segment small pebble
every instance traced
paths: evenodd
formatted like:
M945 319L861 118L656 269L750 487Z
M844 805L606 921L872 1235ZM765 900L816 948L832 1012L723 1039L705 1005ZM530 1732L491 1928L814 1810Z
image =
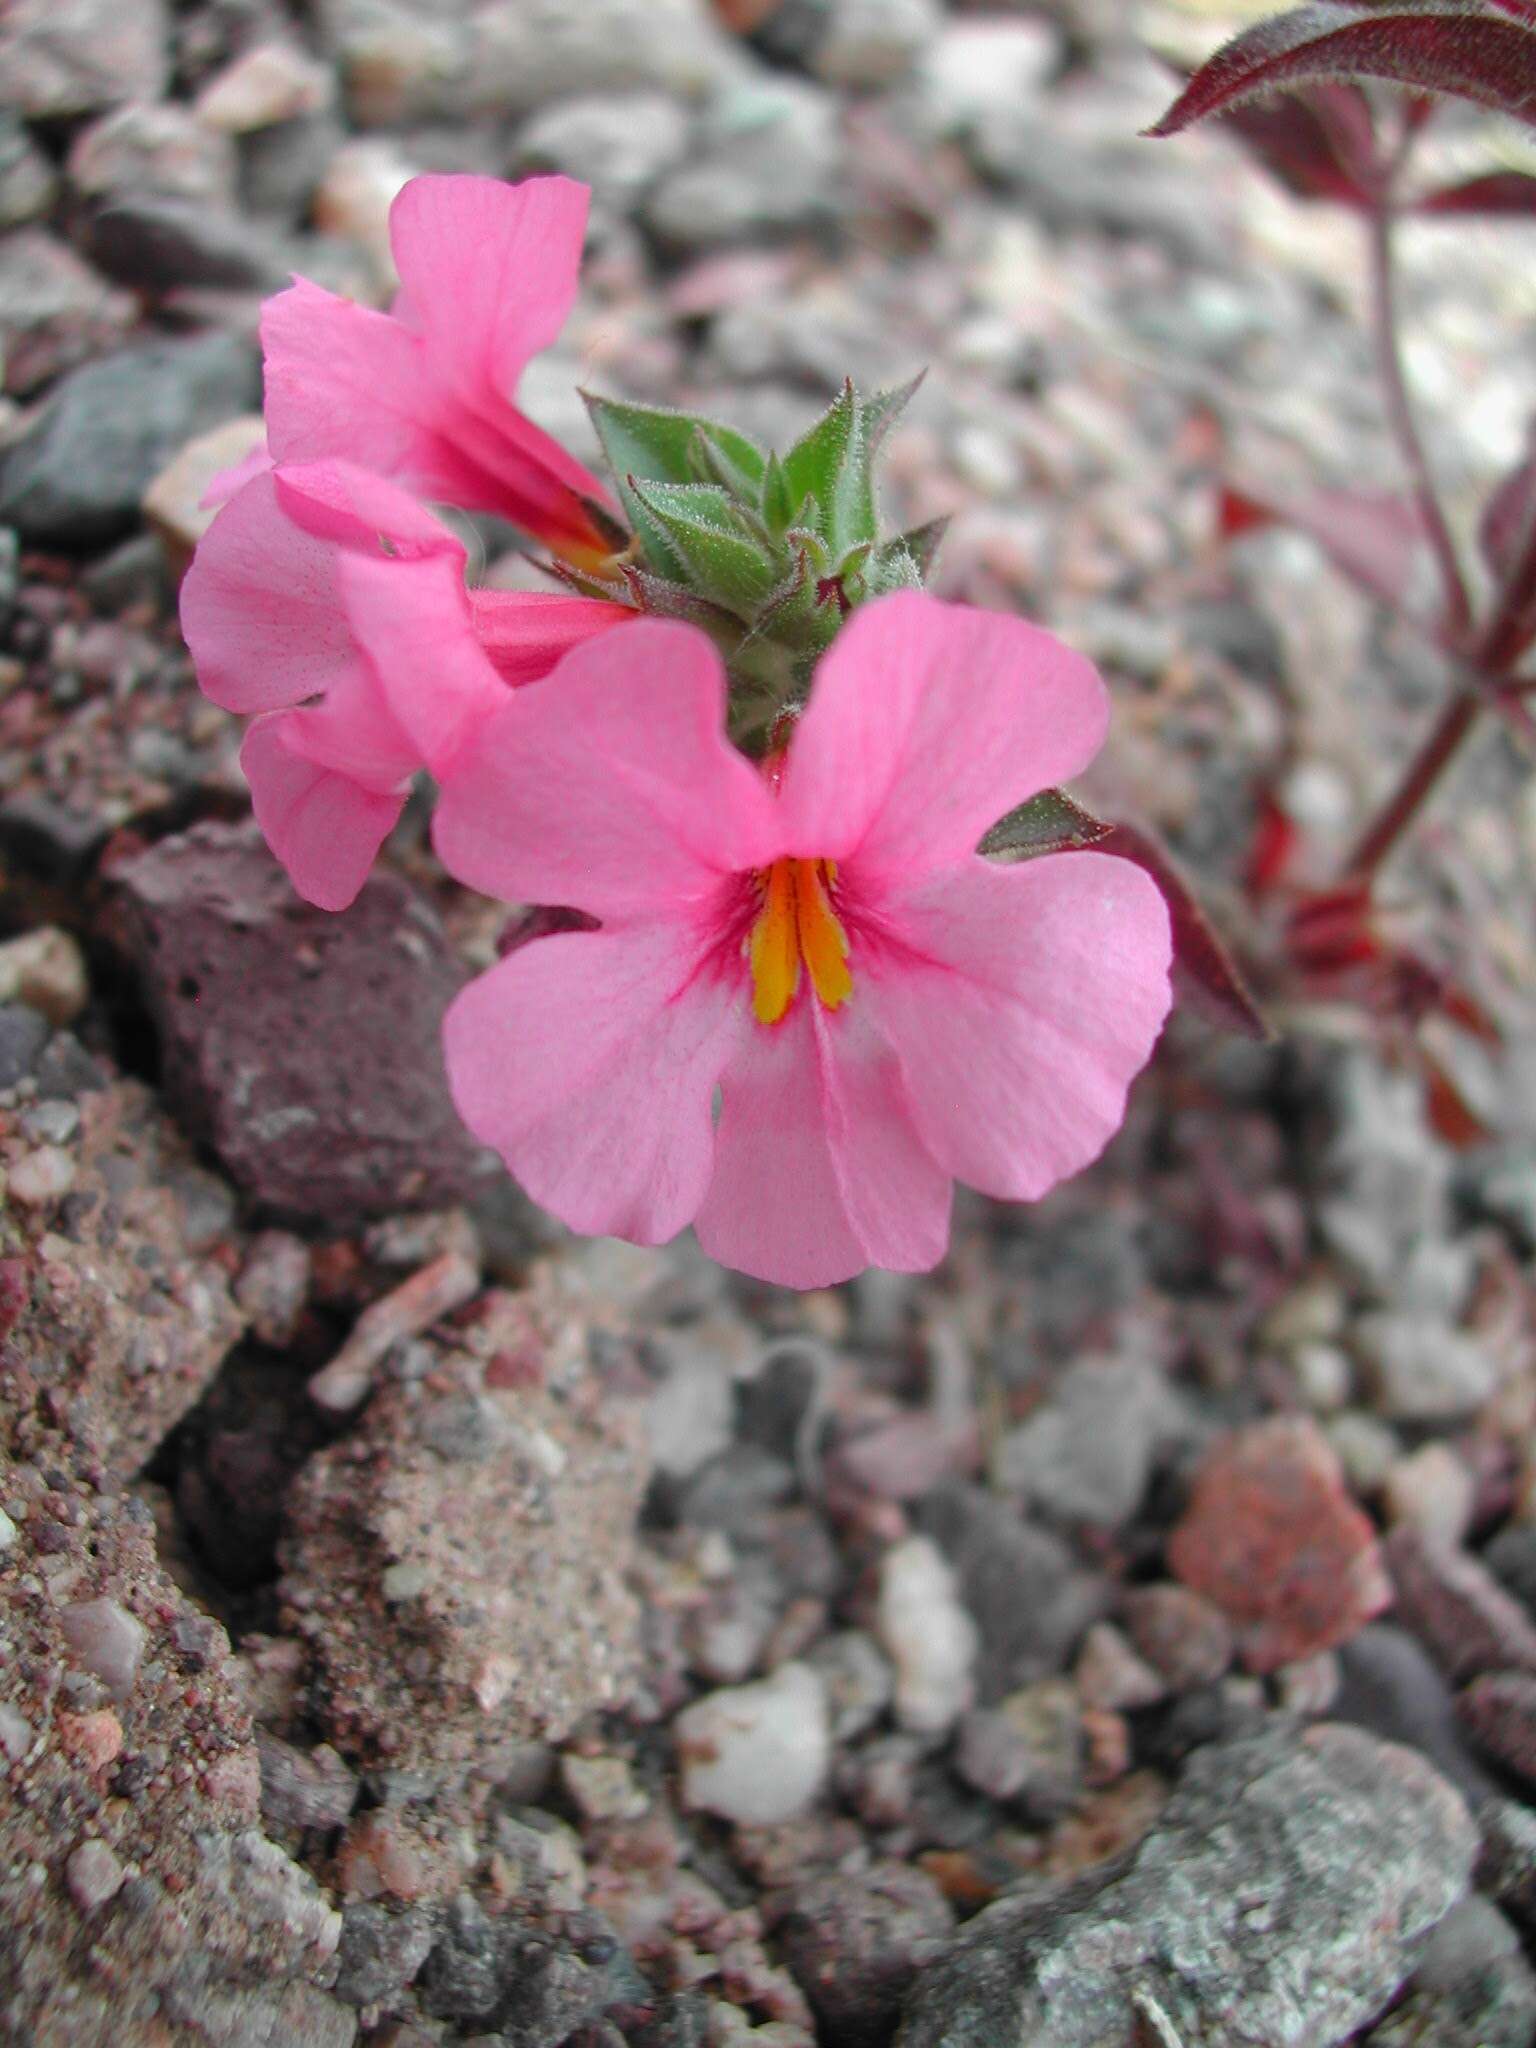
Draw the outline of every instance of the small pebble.
M103 1682L115 1697L124 1698L133 1688L147 1639L146 1627L115 1600L103 1597L91 1601L74 1603L64 1608L60 1617L61 1631L76 1662Z
M0 1508L0 1555L8 1550L16 1541L18 1533L15 1522Z
M972 1702L979 1637L976 1623L960 1601L956 1576L931 1538L913 1535L887 1552L881 1564L875 1633L895 1667L895 1714L900 1727L919 1733L939 1733L951 1727Z
M32 1744L33 1732L29 1723L17 1709L7 1703L0 1703L0 1748L12 1762L20 1762L26 1755Z
M636 1784L628 1760L619 1756L584 1757L575 1754L562 1756L560 1763L561 1782L572 1801L586 1819L614 1821L635 1820L647 1812L649 1802L643 1790Z
M748 1825L773 1825L795 1818L810 1806L824 1782L832 1753L826 1690L818 1674L804 1664L791 1661L757 1684L711 1692L679 1714L673 1727L682 1769L683 1803Z
M1471 1470L1449 1445L1432 1441L1396 1464L1387 1475L1382 1488L1382 1505L1390 1525L1411 1524L1430 1536L1453 1547L1460 1544L1470 1529L1475 1507L1476 1480Z
M58 1028L68 1026L80 1015L89 997L89 985L84 957L77 942L64 930L44 926L0 944L0 1002L20 1001L43 1015Z
M1153 1704L1164 1697L1167 1689L1163 1677L1136 1651L1119 1629L1107 1621L1090 1627L1079 1654L1074 1676L1086 1707L1114 1712L1133 1711Z
M70 1153L55 1145L45 1145L26 1155L10 1168L8 1179L9 1193L15 1201L25 1207L43 1207L60 1201L73 1187L77 1171L76 1162Z
M66 1865L66 1882L72 1898L81 1912L90 1912L109 1901L122 1888L126 1875L120 1860L104 1842L89 1840L79 1845L71 1854Z

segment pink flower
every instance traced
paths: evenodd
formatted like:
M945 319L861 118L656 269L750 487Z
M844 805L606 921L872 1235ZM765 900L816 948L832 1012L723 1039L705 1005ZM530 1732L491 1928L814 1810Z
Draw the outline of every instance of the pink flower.
M1031 1200L1093 1159L1122 1121L1128 1084L1148 1058L1169 1006L1169 915L1149 876L1123 859L1082 851L1000 866L975 854L983 833L1014 804L1081 771L1105 736L1108 700L1093 668L1038 627L902 592L857 610L820 665L811 702L771 783L723 737L724 679L711 643L691 627L651 620L571 653L549 678L498 710L446 780L435 825L438 851L462 880L508 900L567 905L600 918L602 928L543 937L514 952L459 996L445 1023L449 1078L462 1115L537 1200L576 1229L659 1243L691 1222L711 1256L762 1278L801 1287L830 1283L871 1264L920 1271L944 1254L953 1178L1000 1197Z
M265 407L271 456L279 465L336 456L392 477L428 498L506 518L573 561L592 566L612 550L583 500L608 501L598 479L514 406L515 389L529 359L554 342L574 302L588 206L588 189L565 177L533 178L516 187L479 175L425 175L406 184L390 210L390 239L401 287L388 314L363 307L301 278L264 307Z
M182 587L181 623L205 695L232 712L255 714L241 754L259 824L301 896L325 909L342 910L355 898L420 769L440 775L513 686L543 675L579 640L634 616L624 608L578 597L471 591L465 585L466 550L447 528L400 488L344 462L321 462L260 472L224 506L200 544Z

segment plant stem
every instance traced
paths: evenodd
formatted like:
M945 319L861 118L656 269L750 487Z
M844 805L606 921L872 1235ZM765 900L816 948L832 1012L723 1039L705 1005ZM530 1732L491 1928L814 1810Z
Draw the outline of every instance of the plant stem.
M1472 617L1466 585L1416 421L1405 378L1398 335L1398 309L1393 237L1397 215L1389 192L1385 192L1370 217L1373 337L1377 369L1382 383L1389 425L1409 470L1426 536L1437 560L1444 592L1446 623L1455 632L1464 632Z
M1391 798L1372 821L1348 857L1345 876L1358 881L1370 880L1424 803L1476 721L1483 702L1477 693L1465 689L1452 698Z

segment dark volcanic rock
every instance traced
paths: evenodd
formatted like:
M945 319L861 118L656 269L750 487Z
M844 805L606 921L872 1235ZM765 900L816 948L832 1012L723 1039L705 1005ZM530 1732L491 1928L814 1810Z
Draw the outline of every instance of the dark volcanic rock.
M1461 1798L1417 1755L1336 1724L1298 1736L1281 1729L1204 1750L1195 1757L1159 1822L1120 1877L1052 1898L1004 1901L984 1912L918 1982L898 2038L902 2048L1119 2048L1157 2037L1158 2017L1186 2048L1283 2041L1333 2048L1378 2014L1411 1971L1420 1942L1465 1893L1477 1837Z
M434 913L403 880L382 874L370 881L350 911L333 916L298 900L254 828L206 825L119 864L112 873L117 927L159 1031L166 1091L178 1113L209 1140L243 1191L267 1209L334 1227L369 1216L450 1203L468 1193L484 1175L486 1159L463 1132L448 1095L438 1037L442 1014L464 978Z
M925 1956L952 1930L953 1912L932 1878L920 1869L891 1862L856 1875L838 1873L815 1877L791 1892L776 1928L777 1940L791 1971L813 2005L825 2039L846 2048L878 2048L890 2038L903 1999Z
M76 369L59 385L31 427L0 456L0 522L14 525L26 541L49 546L83 549L110 541L133 525L145 487L183 444L195 435L252 408L259 394L258 366L251 348L231 335L210 333L188 340L155 341Z

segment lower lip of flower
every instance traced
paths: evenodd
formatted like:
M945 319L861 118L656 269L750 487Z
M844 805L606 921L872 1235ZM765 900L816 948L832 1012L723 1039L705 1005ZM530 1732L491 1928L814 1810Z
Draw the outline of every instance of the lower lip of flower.
M834 907L836 863L824 860L783 858L753 877L761 904L751 928L746 949L752 978L754 1016L765 1025L775 1025L787 1014L799 990L803 967L819 1000L827 1010L835 1010L852 994L853 984L847 963L849 939Z

